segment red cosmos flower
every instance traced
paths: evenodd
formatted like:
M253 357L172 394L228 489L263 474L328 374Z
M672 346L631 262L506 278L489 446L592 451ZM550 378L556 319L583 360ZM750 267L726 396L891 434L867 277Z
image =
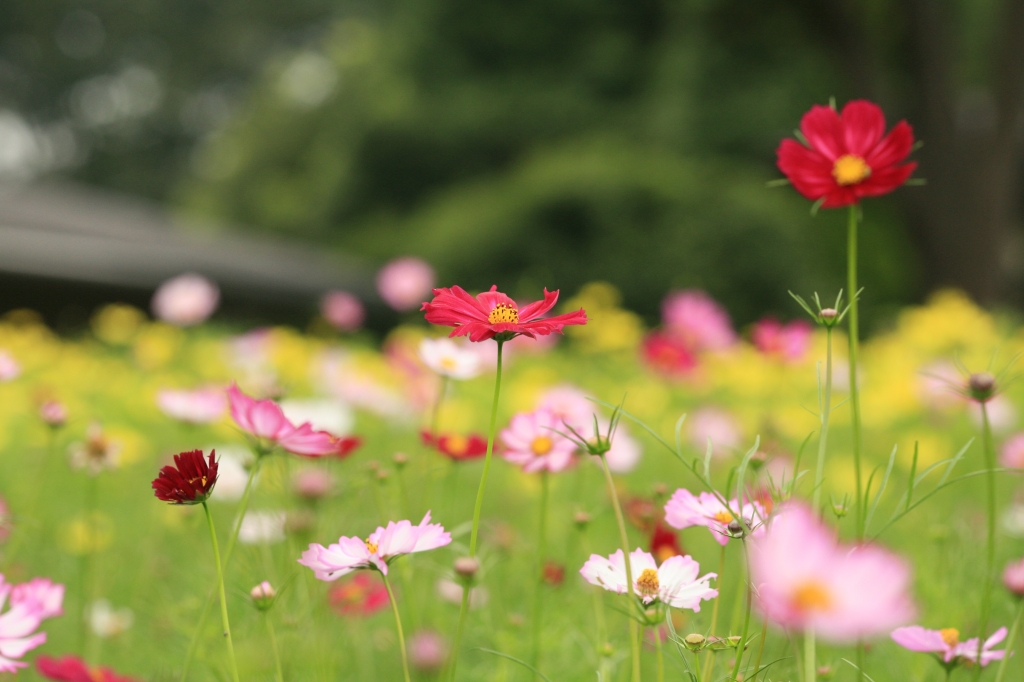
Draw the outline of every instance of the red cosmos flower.
M455 461L459 461L479 458L486 454L487 439L477 434L466 436L459 434L442 434L435 438L429 431L423 430L420 435L424 444L434 449Z
M346 457L362 445L362 440L360 437L352 436L350 437L345 437L337 439L336 448L331 454L331 456L341 459Z
M544 299L527 305L520 309L514 301L503 293L496 291L496 285L489 290L474 297L458 286L433 290L434 300L423 303L421 308L427 321L433 324L455 327L449 337L468 336L470 341L477 342L495 338L500 341L507 341L519 335L532 338L562 332L564 326L586 324L587 318L584 310L548 318L540 319L556 305L559 292L544 291Z
M62 682L138 682L133 678L120 676L108 668L91 668L82 660L72 655L57 659L41 655L36 661L37 670L45 678Z
M176 504L185 504L192 505L204 502L211 494L218 477L218 464L215 460L215 451L211 450L208 461L204 459L202 450L187 451L174 456L174 466L167 465L161 469L158 477L151 484L158 499Z
M330 605L340 616L368 616L387 607L389 600L387 591L381 580L367 572L360 572L350 579L333 586L328 593L328 598Z
M643 357L647 364L656 371L670 376L677 377L684 375L697 366L697 358L691 349L681 340L660 331L656 331L647 335L643 341L642 346Z
M650 543L650 552L655 558L659 564L674 556L682 556L684 553L679 543L677 534L663 523L659 521L655 526L652 532Z
M791 139L783 139L777 151L777 165L801 195L813 201L824 200L821 207L834 208L858 203L861 198L886 194L905 183L918 164L913 162L903 163L912 150L914 139L911 126L902 120L886 136L884 115L878 106L866 100L855 100L846 104L840 114L830 107L815 105L802 117L800 129L809 147Z

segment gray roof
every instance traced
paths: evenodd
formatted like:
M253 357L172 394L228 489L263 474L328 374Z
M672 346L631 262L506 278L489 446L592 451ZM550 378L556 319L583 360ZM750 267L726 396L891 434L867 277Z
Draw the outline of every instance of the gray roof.
M185 272L198 272L218 283L227 298L255 302L312 302L329 289L348 289L365 300L376 298L371 289L372 271L358 260L233 229L209 229L183 223L161 208L132 197L69 183L45 183L0 186L0 273L121 287L139 291L154 290L162 281Z

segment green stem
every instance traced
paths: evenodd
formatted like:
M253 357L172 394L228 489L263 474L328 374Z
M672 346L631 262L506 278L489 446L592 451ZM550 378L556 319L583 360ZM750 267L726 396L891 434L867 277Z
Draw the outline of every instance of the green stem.
M259 453L249 475L240 503L232 533L224 557L224 566L226 567L230 561L237 538L240 527L248 508L253 482L260 466L265 453ZM198 650L198 646L208 615L216 594L216 587L210 591L198 618L183 666L180 682L184 682L187 678L193 661Z
M818 447L817 464L813 494L813 507L816 513L820 513L820 505L821 489L823 484L829 422L831 408L832 376L832 326L826 327L827 339L826 372L825 387L823 402L820 406L820 419L821 427Z
M432 410L430 432L435 441L438 437L440 411L448 388L449 380L448 376L442 376L440 389ZM499 341L499 349L501 343Z
M480 518L487 480L492 458L496 429L496 424L501 384L502 370L503 341L497 340L497 360L495 384L489 426L488 439L483 471L478 489L474 510L469 549L470 557L475 557ZM451 681L455 681L459 651L469 605L470 585L466 584L463 588L463 592L459 618L452 654L449 677Z
M864 539L864 518L861 464L861 429L859 391L857 370L859 339L858 289L857 266L858 248L857 241L858 219L858 205L850 204L848 216L848 259L847 274L850 302L848 315L849 323L849 354L850 396L853 436L853 448L855 472L856 498L856 537L859 542Z
M712 613L711 623L709 631L709 636L715 636L719 612L719 606L722 598L721 594L722 576L724 572L726 555L726 549L727 545L721 545L719 568L717 579L717 584L719 588L719 596L715 598ZM705 657L705 669L706 669L704 682L708 682L712 673L713 663L713 653L709 647Z
M746 586L746 604L744 620L731 679L737 680L743 656L750 621L752 600L752 591L748 582ZM744 558L747 565L746 573L748 581L750 573L749 568L749 559L746 548L745 541L743 541Z
M284 682L280 657L276 636L270 617L269 612L264 612L265 619L275 664L277 682Z
M97 475L89 475L85 493L85 527L86 547L80 563L81 595L81 650L85 654L87 662L94 664L92 643L93 637L90 625L89 611L94 594L95 555L98 551L97 540L96 515L97 493L99 481Z
M629 606L632 611L636 603L629 548L629 543L624 520L611 472L604 455L600 457L605 476L606 482L613 506L620 536L620 541L624 554L624 565L627 581L627 589L629 597ZM630 637L632 657L632 682L640 682L641 678L640 659L640 645L638 637L638 624L631 614L629 618Z
M817 669L816 663L815 646L815 633L813 628L808 628L805 633L804 642L804 652L805 682L815 682Z
M761 661L765 645L768 627L768 622L764 619L758 652L754 669L754 673L755 679L760 669Z
M224 578L216 531L211 514L205 500L203 506L206 516L211 537L217 574L222 625L227 644L230 665L234 682L239 682L239 678L228 614Z
M994 584L995 562L996 502L996 486L995 457L991 426L986 402L979 402L982 414L983 437L982 442L983 454L987 471L986 478L987 505L986 570L979 622L980 626L978 645L978 658L980 662L991 610L992 595ZM978 670L980 675L981 666L977 666Z
M662 647L660 626L656 626L653 628L655 641L657 668L657 682L664 682L664 664Z
M395 618L404 676L405 682L410 682L410 677L407 652L401 620L396 600L394 595L387 575L382 573L383 580L389 597Z
M545 469L541 474L541 496L539 516L537 566L536 586L533 609L531 666L539 670L543 611L543 601L544 565L546 550L546 522L549 493L549 472Z
M1004 677L1008 662L1011 656L1011 652L1021 621L1023 615L1024 617L1024 599L1019 600L1017 611L1006 641L1007 643L1006 647L1007 651L1000 663L995 680L995 682L1002 682Z

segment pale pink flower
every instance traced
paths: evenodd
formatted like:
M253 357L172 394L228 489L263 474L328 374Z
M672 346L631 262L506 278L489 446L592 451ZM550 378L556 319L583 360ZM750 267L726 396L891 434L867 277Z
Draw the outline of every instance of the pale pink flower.
M759 351L767 355L775 356L788 361L799 361L804 357L809 349L813 333L813 329L810 323L805 320L798 320L784 324L772 318L765 318L754 324L752 331L752 340Z
M208 319L217 308L220 298L219 289L210 279L194 273L185 273L164 282L156 291L151 302L152 312L157 318L174 325L185 327L201 323Z
M614 473L625 474L634 470L639 463L643 452L641 444L619 423L612 437L610 449L605 453L604 457L610 470ZM601 433L607 435L608 431L607 423L598 423Z
M689 430L691 442L698 452L704 453L710 439L713 449L713 455L722 456L731 451L735 451L740 445L742 437L739 426L733 416L724 410L712 407L696 410L689 419Z
M4 543L9 538L12 528L12 517L8 506L3 497L0 497L0 544Z
M281 511L249 511L244 516L238 530L238 540L244 544L255 545L272 544L285 540L285 526L287 518L286 513Z
M366 539L342 536L337 543L327 547L317 544L310 544L308 549L303 553L299 563L312 569L319 580L332 581L355 570L373 568L387 576L389 562L398 556L435 549L450 544L451 536L440 524L430 524L429 510L418 526L413 526L410 521L389 522L386 528L380 526Z
M444 636L433 630L421 630L414 633L409 639L408 648L409 661L413 668L426 672L435 672L440 670L446 662L448 653L448 645Z
M297 471L292 480L292 487L295 494L304 499L314 501L324 498L332 494L336 485L335 478L330 471L320 468L308 468Z
M1000 643L1007 637L1007 628L1001 627L992 634L982 645L980 663L981 667L987 666L990 662L1003 659L1006 654L1006 650L991 651L991 648ZM975 637L968 640L959 645L957 652L958 656L976 664L979 662L978 653L979 648L978 646L979 640Z
M43 620L61 614L64 586L57 585L46 579L39 578L19 585L10 585L0 574L0 610L6 602L9 608L0 615L0 672L16 673L19 668L27 667L26 663L19 661L27 652L45 643L47 637L46 633L36 632Z
M700 565L689 556L674 556L667 559L659 566L651 554L638 548L630 554L630 564L634 593L645 605L657 600L676 608L687 609L700 612L700 601L713 599L718 596L718 590L709 587L710 580L718 576L713 572L698 577ZM628 592L623 552L621 548L607 558L593 554L580 570L581 575L590 583L620 594Z
M430 265L421 259L413 257L404 257L390 261L378 273L376 279L377 290L384 302L392 308L400 312L411 310L419 306L430 294L435 282L435 274Z
M751 578L758 607L767 620L781 627L794 630L814 630L822 640L839 643L847 643L885 633L913 618L915 610L909 594L910 570L906 562L888 551L873 545L845 546L838 543L832 530L823 525L810 508L791 501L779 509L762 536L749 541Z
M333 435L323 431L315 431L307 421L297 427L289 421L278 404L269 399L257 400L242 393L235 383L227 389L231 415L237 425L260 441L263 448L269 449L277 445L288 452L302 456L313 457L329 456L338 452L341 442Z
M1004 585L1008 591L1019 597L1024 597L1024 557L1018 560L1010 563L1005 567L1002 577Z
M931 409L944 410L963 403L963 398L957 388L963 384L963 377L956 365L947 360L939 360L923 367L918 371L919 381L919 393L923 402Z
M662 302L662 319L664 325L672 335L682 340L690 348L700 351L712 351L724 349L734 344L736 340L736 335L732 327L730 319L725 309L707 294L699 290L671 291Z
M44 423L53 428L60 428L66 423L68 416L67 409L63 403L55 400L46 400L39 406L39 414Z
M999 462L1002 467L1024 469L1024 431L1013 435L1005 441L1000 451Z
M986 402L985 406L988 413L989 422L993 432L998 434L1007 432L1015 426L1018 420L1018 412L1011 400L1004 394L998 394ZM968 405L968 411L972 421L976 427L981 428L983 423L981 403L972 400Z
M9 352L4 349L0 349L0 382L6 382L14 380L21 375L22 370L20 365Z
M443 600L451 604L460 605L462 600L465 589L463 585L447 578L440 578L435 585L438 596ZM474 610L485 607L489 600L489 592L485 587L478 585L469 589L469 609Z
M223 414L227 408L227 398L223 388L217 387L206 387L193 390L183 390L165 389L158 391L156 399L157 405L165 415L177 420L191 424L207 424L217 421Z
M757 501L747 501L741 506L737 499L730 500L727 508L713 493L703 492L697 496L685 489L677 489L665 506L665 521L674 528L683 529L694 526L703 526L709 529L720 545L726 545L733 535L727 527L735 520L734 513L740 513L747 527L751 529L751 537L758 537L764 534L767 515L763 505Z
M479 355L466 344L457 343L451 339L445 338L432 339L424 337L419 346L419 357L427 367L440 376L458 380L469 380L480 374L482 362Z
M502 455L507 461L522 466L524 472L529 473L548 471L553 473L562 471L573 463L573 457L577 447L573 441L561 435L558 431L565 432L565 427L553 413L545 409L540 409L533 412L516 414L512 419L508 427L501 432L500 438L504 448Z
M331 325L337 329L347 332L357 331L362 325L365 319L365 309L358 297L346 291L328 291L320 300L320 311L323 318Z
M928 629L918 626L909 626L896 629L891 634L891 638L899 645L911 651L936 654L944 664L959 663L961 659L974 663L978 661L978 638L973 638L963 642L959 642L959 631L954 628L935 630ZM981 666L984 667L993 661L1002 659L1005 655L1005 650L991 651L992 647L1003 641L1007 634L1007 629L1002 627L986 640L983 646L981 656Z
M573 385L563 384L547 390L540 398L538 408L549 410L558 420L578 431L588 428L593 432L594 416L597 412L596 404L591 401L587 393Z

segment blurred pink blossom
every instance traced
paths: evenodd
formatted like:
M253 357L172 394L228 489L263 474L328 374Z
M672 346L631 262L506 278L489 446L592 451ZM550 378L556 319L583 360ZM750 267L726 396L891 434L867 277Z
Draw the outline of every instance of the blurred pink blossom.
M910 595L910 567L905 561L888 551L873 545L845 546L838 543L833 531L821 523L812 510L801 503L789 502L777 510L763 536L749 539L751 577L758 607L767 620L781 627L798 631L813 630L823 641L847 643L887 633L913 618L915 611Z
M959 659L973 663L978 661L978 638L972 638L964 642L959 642L959 631L953 627L939 630L931 630L916 625L895 629L891 634L891 638L899 645L911 651L936 654L947 664ZM983 667L996 660L1001 660L1006 654L1005 650L991 651L991 648L1003 641L1007 635L1007 629L1002 627L986 640L982 648L981 665Z
M577 387L567 384L562 384L549 389L541 395L538 405L538 409L545 409L552 413L559 423L564 423L581 432L587 427L593 432L594 416L598 411L597 405L588 399L589 395Z
M796 320L787 324L783 324L772 318L765 318L755 323L752 329L752 339L758 350L765 354L789 361L799 361L805 356L809 349L813 333L813 328L810 323L805 320Z
M223 388L210 386L193 390L183 390L165 389L158 391L156 399L157 405L165 415L183 422L191 424L207 424L218 420L224 413L228 405L227 397Z
M1018 412L1011 400L1004 394L999 394L984 403L987 410L990 425L994 433L1004 433L1013 428L1018 420ZM972 421L977 428L981 428L983 422L982 415L981 403L974 401L968 401L968 411Z
M424 672L435 672L440 670L446 662L448 653L448 645L444 636L433 630L421 630L412 634L409 640L408 647L409 662L414 668Z
M156 291L151 302L152 312L157 318L171 324L183 327L191 326L204 322L213 314L219 304L220 294L217 285L205 277L195 273L185 273L164 282Z
M296 495L304 499L312 501L319 500L332 494L336 485L335 477L327 470L315 467L301 469L292 477L292 488Z
M63 426L66 422L68 416L66 406L61 402L54 400L46 400L39 406L39 413L40 417L44 423L53 428L58 428Z
M698 351L711 351L724 349L734 344L737 339L728 314L723 307L703 291L691 289L670 292L662 302L662 318L664 326L674 336L681 339L691 348Z
M315 431L308 422L295 426L285 416L280 406L272 400L256 400L242 393L235 383L227 391L231 415L237 425L260 441L262 447L269 449L275 446L279 446L286 451L300 456L319 457L337 454L342 441L333 435L323 431Z
M413 257L404 257L389 261L378 273L376 279L377 290L384 302L396 311L403 312L416 308L429 296L435 282L435 273L429 264L421 259Z
M20 365L8 351L4 349L0 349L0 382L12 381L21 375L22 369Z
M565 429L556 415L545 409L540 409L533 412L516 414L512 419L508 427L501 432L500 439L505 448L502 456L508 461L521 466L526 473L545 471L553 473L563 471L572 464L577 447L575 443L556 432Z
M0 617L0 672L16 673L19 668L27 667L26 663L19 661L25 654L46 642L47 634L43 632L35 632L44 620L61 614L65 587L42 577L17 585L9 584L0 574L0 609L7 602L8 608Z
M328 291L320 300L320 312L324 319L335 328L347 332L353 332L358 330L362 325L365 319L365 309L358 297L348 291Z
M762 503L747 501L741 506L737 499L730 500L728 508L711 492L702 492L697 496L685 489L677 489L665 506L665 522L676 529L683 529L694 526L703 526L707 528L719 544L725 546L733 535L727 527L736 519L730 509L742 515L747 527L751 528L751 537L763 536L767 514Z
M9 537L12 530L12 516L8 506L4 498L0 497L0 544L4 543Z
M722 456L740 447L742 436L738 425L734 417L727 411L712 407L707 407L696 410L689 419L689 426L690 440L696 450L703 455L710 439L715 456Z
M1002 576L1004 587L1013 594L1019 597L1024 597L1024 558L1008 563L1005 568Z
M999 462L1002 467L1011 468L1024 469L1024 432L1019 432L1008 438L1004 443L1000 451Z

